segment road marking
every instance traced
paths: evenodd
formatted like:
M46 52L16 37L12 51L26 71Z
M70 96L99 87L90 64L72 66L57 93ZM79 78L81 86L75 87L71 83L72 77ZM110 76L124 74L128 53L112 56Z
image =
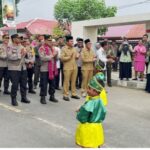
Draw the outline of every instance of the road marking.
M62 131L64 131L64 133L66 133L68 135L72 136L72 133L63 126L57 124L49 121L36 116L33 117L33 118L39 121L41 121L41 122L51 126L52 127L56 128ZM22 112L22 110L15 108L11 106L5 105L7 104L0 103L0 107L2 107L8 110L18 113ZM24 113L23 111L23 114L27 114L29 113Z
M0 103L0 106L14 112L19 113L21 112L21 110L7 105L6 104Z
M60 125L56 124L52 122L48 122L50 121L37 117L33 117L36 119L46 124L51 126L60 130L62 130L69 135L72 135L72 133L64 127Z
M35 118L35 119L44 123L58 129L62 130L66 133L70 135L71 134L73 134L71 132L64 127L60 125L56 124L52 122L49 122L49 121L36 116L32 117ZM11 106L5 105L7 104L0 103L0 107L2 107L8 110L18 113L22 112L22 110L15 108ZM24 114L26 114L25 112Z

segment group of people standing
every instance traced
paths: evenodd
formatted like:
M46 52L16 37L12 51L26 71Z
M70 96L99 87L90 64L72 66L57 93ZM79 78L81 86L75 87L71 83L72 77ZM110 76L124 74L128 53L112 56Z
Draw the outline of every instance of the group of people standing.
M107 72L107 79L108 85L111 85L111 70L117 71L118 68L119 72L119 76L120 80L124 80L125 78L128 82L131 77L132 79L132 67L134 70L134 76L132 80L136 81L137 80L144 81L145 76L145 72L147 74L146 79L147 77L146 90L148 92L150 92L149 76L150 72L149 68L150 60L150 43L148 40L148 36L146 33L141 40L140 38L138 42L134 48L127 39L127 38L124 37L121 44L116 44L116 41L108 42L108 46L106 49L107 58L113 58L114 62L112 63L107 62L106 68ZM97 53L99 53L100 47L99 48L96 44L96 47L98 47L96 50ZM102 60L104 61L101 57L100 60ZM102 47L103 44L101 44L101 47ZM98 43L97 43L98 45L100 44Z
M118 61L119 63L119 77L122 81L125 77L128 81L132 76L132 59L135 71L135 78L132 80L137 80L138 76L143 82L145 65L147 69L147 80L150 73L149 70L149 49L150 45L148 41L148 36L144 35L142 40L139 40L138 45L133 48L125 37L122 43L119 47L115 42L110 43L106 39L100 43L96 43L95 50L92 46L90 39L83 40L82 38L77 38L77 42L74 46L73 37L69 35L65 37L59 37L58 39L54 39L49 35L38 35L35 40L25 37L21 37L17 34L15 34L10 37L7 35L3 35L3 42L0 46L0 85L2 85L2 80L4 77L4 94L10 94L11 100L12 105L17 106L17 92L20 88L21 97L21 102L30 103L30 101L27 97L27 91L32 94L36 94L35 90L39 83L40 91L40 101L42 104L46 104L46 97L48 92L50 96L49 100L53 102L58 102L55 96L55 89L60 90L60 81L62 81L63 91L63 100L69 101L69 90L71 90L71 98L80 99L80 98L77 94L76 89L81 89L81 96L86 98L88 84L94 73L97 62L101 61L103 68L103 72L107 77L107 82L108 86L112 87L111 80L111 73L112 67L116 72ZM149 79L147 82L146 90L150 92L149 85ZM9 93L9 85L10 81L12 85ZM140 76L137 75L140 71Z
M140 81L143 81L144 77L144 75L145 67L147 71L148 64L148 60L146 59L150 56L148 54L149 52L148 35L144 35L143 37L144 38L139 40L137 45L133 48L131 44L129 44L128 40L125 38L124 38L122 43L119 48L120 58L120 62L119 67L120 65L119 72L119 77L122 81L125 77L128 81L131 77L132 78L132 65L134 68L135 74L135 78L133 78L133 80L138 80L139 77ZM139 73L141 74L138 74Z
M65 43L63 36L55 40L49 35L41 35L37 36L36 40L32 40L26 37L21 37L17 34L13 34L10 38L9 35L3 35L3 42L0 47L0 84L4 77L4 94L10 94L11 98L11 103L14 107L18 105L17 98L17 92L20 88L21 98L21 102L26 103L30 103L30 101L27 97L27 91L32 94L36 94L36 91L33 89L36 89L39 82L40 92L40 101L42 104L46 104L47 91L50 95L49 100L53 102L59 102L55 97L55 89L60 90L60 73L61 71L63 90L63 100L69 101L69 89L71 89L71 97L75 99L80 99L76 92L76 88L81 88L82 97L86 97L87 93L87 86L90 79L92 78L95 67L94 66L97 60L102 58L99 58L92 48L92 44L89 38L84 41L81 37L77 39L77 44L74 45L72 36L66 36ZM103 41L101 50L103 57L107 57L104 49L107 49L107 42ZM104 72L106 67L105 66L107 61L113 62L113 59L109 58L109 59L105 58L104 63ZM9 84L11 81L11 90L9 93Z
M135 77L131 80L137 80L144 81L144 73L146 73L146 77L147 81L146 82L146 86L145 90L149 93L150 93L150 77L149 79L150 71L150 43L148 40L148 36L149 35L145 34L142 39L139 39L138 44L133 48L126 38L124 38L124 39L118 50L120 54L119 67L119 77L122 81L125 77L127 81L131 78L132 78L132 65L135 73L134 74Z

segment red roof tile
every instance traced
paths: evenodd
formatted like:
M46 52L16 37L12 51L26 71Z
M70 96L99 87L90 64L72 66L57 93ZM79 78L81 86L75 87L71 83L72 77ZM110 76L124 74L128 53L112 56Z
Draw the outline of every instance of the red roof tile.
M126 35L127 38L136 38L134 37L139 38L140 38L146 33L146 29L145 24L142 24L138 25L134 25L131 29Z
M25 28L32 34L52 34L53 28L57 26L57 21L53 21L41 19L35 19L25 22L18 23L16 26L16 29L25 29ZM15 28L6 27L1 28L0 30L4 31L13 29Z
M145 24L139 24L137 25L131 25L121 26L109 27L108 30L104 36L101 37L108 38L118 38L122 37L133 38L141 38L146 32Z

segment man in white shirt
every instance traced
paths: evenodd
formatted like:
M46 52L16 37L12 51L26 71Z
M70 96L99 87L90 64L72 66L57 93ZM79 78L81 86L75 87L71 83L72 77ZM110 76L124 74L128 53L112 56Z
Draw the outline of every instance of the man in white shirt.
M107 58L107 56L106 52L108 49L108 43L105 41L104 40L101 44L101 48L97 51L96 56L97 54L97 59L100 60L105 63L104 71L104 75L106 72L106 66L107 62L113 63L115 61L111 58Z
M52 39L52 43L55 50L58 54L57 57L56 66L57 64L58 74L55 78L55 89L60 90L59 86L60 80L60 56L61 50L58 46L58 41L57 41L54 39Z
M101 47L97 52L96 54L98 59L104 62L105 63L105 67L104 70L106 70L106 63L109 62L113 62L115 61L111 58L107 58L107 56L106 52L108 49L108 43L104 41L104 42L101 43Z

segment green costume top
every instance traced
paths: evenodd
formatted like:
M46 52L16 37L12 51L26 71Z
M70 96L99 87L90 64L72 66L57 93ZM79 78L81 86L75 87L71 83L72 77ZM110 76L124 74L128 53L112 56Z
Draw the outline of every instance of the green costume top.
M82 105L78 113L77 114L77 119L82 123L87 123L85 122L92 123L100 123L105 119L106 111L106 110L102 102L99 98L95 97L97 98L95 100L94 97L90 97L90 100L84 103L83 107Z

